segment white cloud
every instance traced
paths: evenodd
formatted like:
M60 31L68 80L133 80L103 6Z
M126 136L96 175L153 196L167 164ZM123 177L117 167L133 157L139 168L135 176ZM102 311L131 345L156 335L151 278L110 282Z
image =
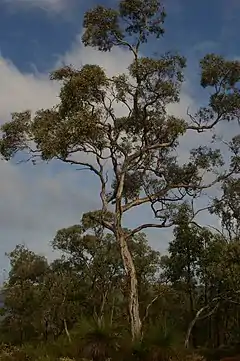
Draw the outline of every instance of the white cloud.
M0 187L0 225L2 241L1 248L5 251L9 251L18 243L24 242L39 251L47 254L49 250L48 244L59 228L67 226L80 220L82 212L97 207L97 200L92 197L89 189L86 185L88 180L85 174L79 177L78 173L64 171L52 174L53 171L51 166L43 165L39 165L35 167L29 167L25 165L14 166L10 163L2 161L0 164L1 182Z
M58 101L57 94L58 96L58 87L54 83L49 81L47 74L39 74L21 73L10 60L0 57L0 75L1 79L0 92L0 122L4 122L10 116L10 112L21 111L28 109L35 111L42 107L50 107Z
M107 72L109 76L111 76L125 72L132 59L132 56L130 52L119 48L113 48L111 52L100 52L92 48L88 47L84 47L81 41L81 34L76 37L76 39L69 50L64 55L60 55L56 66L61 66L61 64L71 64L76 67L80 66L87 63L98 64L104 68Z
M39 8L43 10L48 10L56 12L61 12L66 9L67 5L69 6L71 4L72 0L22 0L3 0L4 3L12 7L17 8L27 9L35 7Z

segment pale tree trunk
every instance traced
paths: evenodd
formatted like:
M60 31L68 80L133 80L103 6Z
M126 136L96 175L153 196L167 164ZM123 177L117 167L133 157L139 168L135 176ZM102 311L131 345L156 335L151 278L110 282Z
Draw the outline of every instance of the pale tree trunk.
M117 190L116 199L116 208L115 210L116 214L115 233L116 239L119 243L120 247L122 260L128 281L129 285L129 311L130 317L132 338L133 340L137 339L141 337L142 325L140 315L139 307L138 288L138 284L136 272L135 267L131 253L129 250L125 232L122 227L121 220L122 222L122 199L124 182L125 176L125 172L122 172L119 178L119 182Z
M64 324L64 329L66 334L69 341L70 344L72 342L70 334L68 330L66 319L63 320Z
M141 337L142 325L139 308L138 288L138 284L136 272L132 256L129 250L127 242L123 233L119 237L119 242L121 250L121 254L126 274L129 281L129 310L131 325L131 331L133 340L137 339Z

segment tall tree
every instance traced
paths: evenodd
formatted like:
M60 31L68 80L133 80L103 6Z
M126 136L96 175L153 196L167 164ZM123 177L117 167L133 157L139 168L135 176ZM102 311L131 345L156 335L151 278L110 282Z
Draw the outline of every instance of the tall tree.
M138 232L150 227L165 228L173 225L181 202L190 197L199 195L201 191L222 179L226 174L217 174L215 180L208 183L208 173L222 165L220 152L203 145L191 152L190 159L183 164L179 161L175 151L178 146L180 136L194 132L203 133L214 128L218 123L239 118L240 100L239 88L240 66L239 61L229 61L212 54L206 56L201 62L201 86L212 89L208 105L186 120L168 114L167 105L178 102L185 64L185 59L177 54L171 53L151 57L142 55L143 47L150 38L160 39L164 32L165 11L160 0L120 0L114 9L98 6L85 14L84 24L85 31L82 38L84 45L97 48L101 51L110 51L114 47L123 47L132 54L132 61L125 73L109 78L103 69L96 65L86 64L80 70L67 66L52 73L51 79L61 81L60 104L50 109L40 110L33 116L30 111L13 114L12 120L2 126L2 137L0 145L1 154L8 160L17 153L26 151L34 162L39 158L45 161L53 159L89 170L99 179L100 189L99 197L102 203L101 209L87 215L92 222L113 232L118 242L126 274L129 281L129 311L131 322L132 338L138 338L141 333L141 319L139 310L138 285L135 266L129 247L129 239ZM151 205L156 223L144 223L130 230L126 230L123 223L123 218L130 210L147 204ZM114 107L119 102L124 110L122 116L117 116ZM229 172L234 172L236 164L232 164ZM78 153L88 155L82 158ZM112 203L115 207L108 207Z

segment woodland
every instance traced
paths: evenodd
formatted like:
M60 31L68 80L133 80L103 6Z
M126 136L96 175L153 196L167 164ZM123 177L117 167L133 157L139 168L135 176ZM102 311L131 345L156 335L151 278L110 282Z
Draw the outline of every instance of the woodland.
M169 113L169 106L180 102L187 60L176 52L144 55L147 42L160 43L165 31L166 10L160 0L120 0L113 9L98 5L84 14L82 43L86 46L95 48L100 52L109 52L117 46L132 54L132 61L124 74L107 75L107 70L93 64L86 64L77 69L69 65L53 71L50 75L51 80L60 84L59 103L50 109L41 109L34 114L29 110L12 114L12 119L1 126L0 152L3 159L12 162L31 162L36 168L39 162L58 162L79 170L87 172L99 182L99 192L95 195L99 202L99 208L81 215L79 223L59 230L51 243L60 256L51 262L21 244L9 253L10 271L2 290L3 304L1 308L0 331L0 360L34 360L151 361L218 360L240 354L240 178L240 135L236 131L230 140L223 134L225 127L237 127L240 117L240 62L214 54L206 54L199 62L199 85L206 93L207 101L192 113L188 108L184 118ZM168 229L170 237L167 253L161 254L152 247L146 231L150 229L157 229L161 243L163 231ZM152 219L133 227L126 227L126 217L130 219L133 211L147 208L152 211ZM196 136L199 143L183 155L182 141ZM202 219L215 220L212 224L203 224Z

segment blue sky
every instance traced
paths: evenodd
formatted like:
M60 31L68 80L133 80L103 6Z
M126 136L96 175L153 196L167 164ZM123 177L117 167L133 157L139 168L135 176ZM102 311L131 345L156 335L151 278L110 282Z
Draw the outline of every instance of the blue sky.
M51 106L56 103L58 88L48 80L48 72L63 62L78 65L88 62L102 64L110 74L124 70L130 61L129 54L121 50L116 50L109 54L98 54L92 50L83 48L79 40L82 29L82 19L85 11L96 4L94 0L87 1L79 0L0 0L0 121L9 120L11 111L20 111L29 108L33 110ZM23 242L36 251L53 257L48 243L59 228L78 222L83 212L93 209L97 206L97 183L89 176L72 170L68 167L63 167L58 164L33 166L29 165L17 165L0 161L0 223L1 231L0 254L0 271L9 266L4 253L10 251L18 243ZM238 58L240 54L239 32L240 4L239 0L204 0L200 1L190 0L165 0L167 15L165 36L157 42L150 42L145 49L146 55L156 51L160 53L169 50L177 50L188 58L188 67L186 73L186 82L184 86L180 104L173 107L175 113L185 116L188 105L197 106L204 97L199 87L199 76L198 61L206 52L214 52L232 58ZM150 242L157 249L166 250L169 232L155 231L149 233ZM134 224L150 216L149 210L145 209L133 216L132 220ZM117 0L108 0L105 4L109 5ZM104 0L97 2L104 5Z
M66 1L66 6L63 0L1 0L0 5L1 20L0 25L0 42L2 55L12 60L21 71L32 71L35 67L40 71L47 71L55 65L56 57L66 52L76 36L81 30L82 19L85 11L96 3L92 0L87 2L74 0ZM165 0L166 8L168 15L166 23L166 33L158 46L162 49L177 49L183 54L191 58L202 54L205 50L216 50L225 55L233 55L237 52L238 34L239 27L238 23L240 6L236 0L211 0L211 2L204 0L200 2L188 0ZM156 42L149 47L156 51ZM111 1L99 1L103 4L111 4ZM62 7L58 4L63 3Z

